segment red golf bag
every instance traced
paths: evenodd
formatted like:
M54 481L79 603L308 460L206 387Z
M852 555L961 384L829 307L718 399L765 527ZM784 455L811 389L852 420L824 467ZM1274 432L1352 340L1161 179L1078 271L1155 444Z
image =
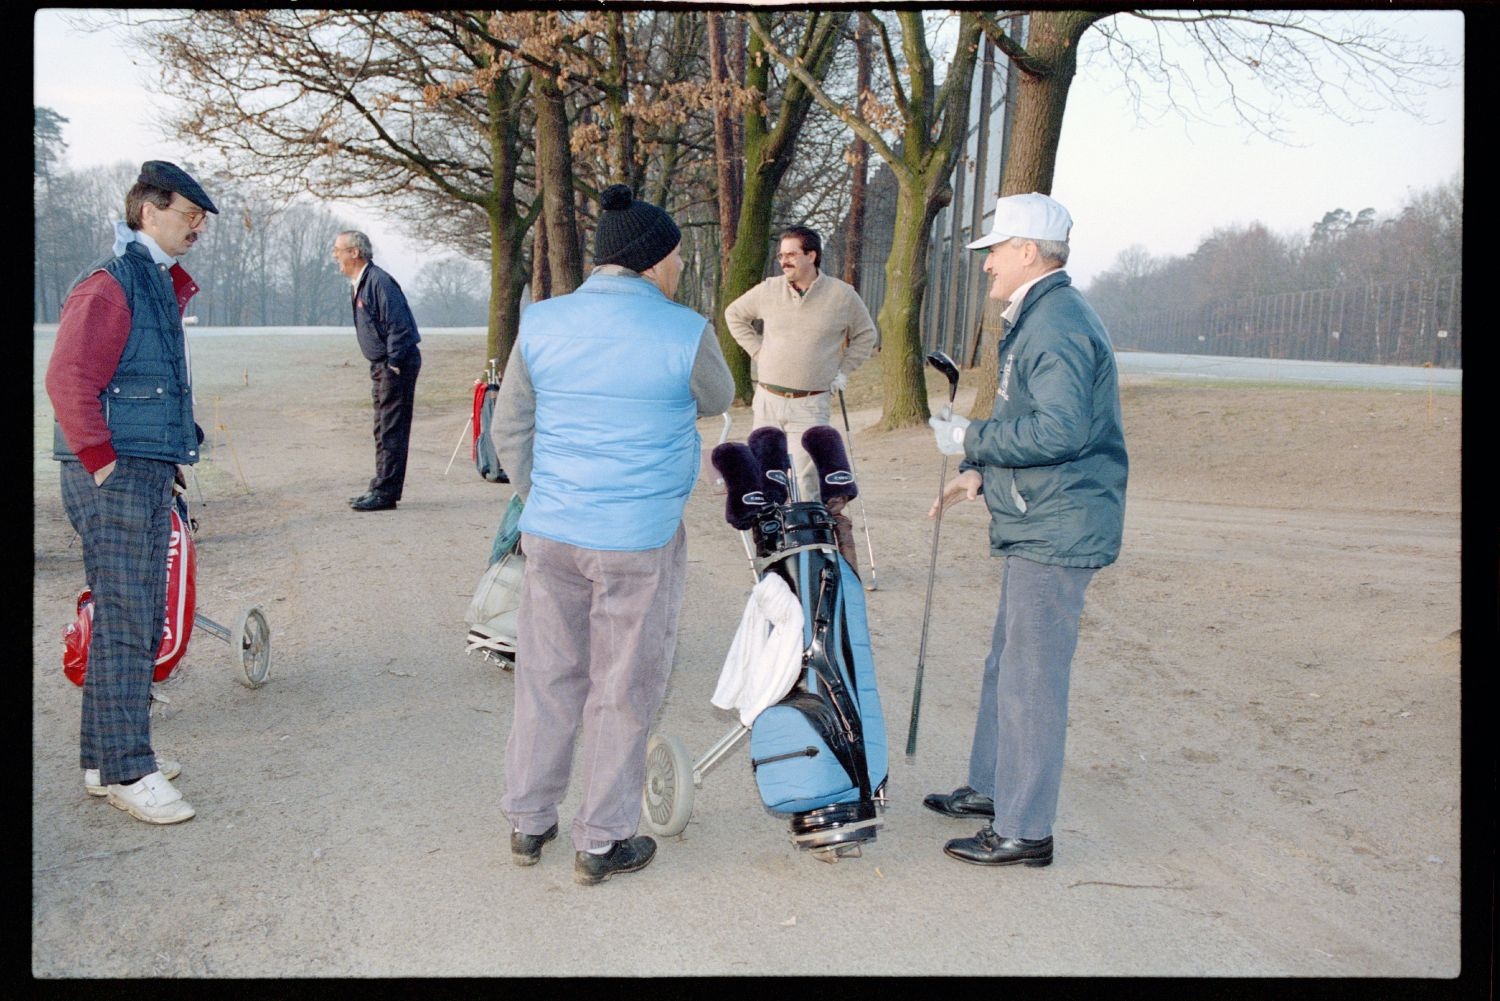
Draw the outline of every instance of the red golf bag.
M153 673L153 682L162 682L173 676L186 651L194 623L196 555L185 502L180 494L174 500L170 515L170 535L167 562L167 593L163 633ZM66 677L76 685L82 686L85 678L92 628L94 605L90 589L86 587L80 592L77 602L77 618L64 629L63 669Z

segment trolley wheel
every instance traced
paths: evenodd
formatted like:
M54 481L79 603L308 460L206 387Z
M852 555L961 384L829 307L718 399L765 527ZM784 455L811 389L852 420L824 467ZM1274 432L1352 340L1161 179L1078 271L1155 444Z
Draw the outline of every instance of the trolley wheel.
M655 834L662 836L675 836L684 830L691 814L694 789L692 777L693 765L684 745L678 737L653 734L648 743L646 754L646 771L642 799L642 811L648 825Z
M243 675L243 684L252 689L260 687L268 680L271 655L271 635L265 616L259 607L253 605L242 612L229 639L233 664Z

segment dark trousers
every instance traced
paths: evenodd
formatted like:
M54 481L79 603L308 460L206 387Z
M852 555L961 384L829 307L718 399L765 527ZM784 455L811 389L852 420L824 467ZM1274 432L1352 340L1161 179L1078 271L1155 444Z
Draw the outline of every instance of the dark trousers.
M413 412L415 387L420 368L420 358L415 356L396 374L383 362L371 363L372 397L376 454L376 471L368 489L387 495L393 500L400 500L405 478Z
M82 543L86 577L94 599L94 615L83 694L80 736L80 767L99 769L102 783L119 784L157 770L150 739L150 686L165 619L167 550L169 545L171 489L176 467L172 463L123 455L101 487L80 462L60 462L63 506Z

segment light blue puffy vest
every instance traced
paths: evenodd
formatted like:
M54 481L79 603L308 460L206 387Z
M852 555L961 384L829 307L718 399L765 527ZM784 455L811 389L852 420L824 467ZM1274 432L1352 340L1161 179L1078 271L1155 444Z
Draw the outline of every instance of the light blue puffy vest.
M658 548L668 543L676 532L699 469L701 441L696 429L697 406L689 385L706 318L671 301L648 279L595 273L572 293L532 304L523 315L518 345L535 391L536 407L531 490L519 525L522 531L588 549L634 551Z

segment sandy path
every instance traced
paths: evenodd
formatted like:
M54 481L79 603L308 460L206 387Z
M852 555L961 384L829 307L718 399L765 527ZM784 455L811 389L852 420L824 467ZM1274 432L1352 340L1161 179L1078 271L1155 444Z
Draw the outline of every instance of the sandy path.
M198 338L193 346L200 420L219 445L198 471L199 610L223 623L251 602L265 607L274 635L273 683L252 692L236 683L225 645L199 633L154 725L157 748L185 761L181 786L199 815L179 828L151 829L83 794L75 755L79 692L61 677L59 636L82 578L81 557L59 505L41 377L51 340L37 339L34 486L32 970L37 976L648 975L776 973L1449 977L1459 972L1460 396L1411 392L1203 386L1128 378L1124 403L1132 470L1124 555L1091 586L1075 667L1068 758L1052 868L990 871L953 863L939 847L973 827L923 811L921 794L963 781L977 681L999 586L979 504L955 508L944 521L917 759L903 759L932 525L923 517L940 465L926 429L879 433L869 365L851 392L856 456L877 553L879 590L868 595L892 761L886 825L861 858L825 866L789 844L783 821L761 809L742 748L706 777L688 827L645 872L589 890L572 884L570 851L558 841L531 870L511 866L498 804L512 677L463 652L463 617L509 489L481 482L463 452L446 478L442 471L463 427L481 341L464 335L427 338L406 497L397 512L352 514L344 502L365 484L372 464L366 371L349 336ZM707 702L750 583L738 537L722 523L721 500L701 484L689 506L690 585L675 673L659 725L701 755L733 722ZM748 410L734 411L736 438L749 432Z

